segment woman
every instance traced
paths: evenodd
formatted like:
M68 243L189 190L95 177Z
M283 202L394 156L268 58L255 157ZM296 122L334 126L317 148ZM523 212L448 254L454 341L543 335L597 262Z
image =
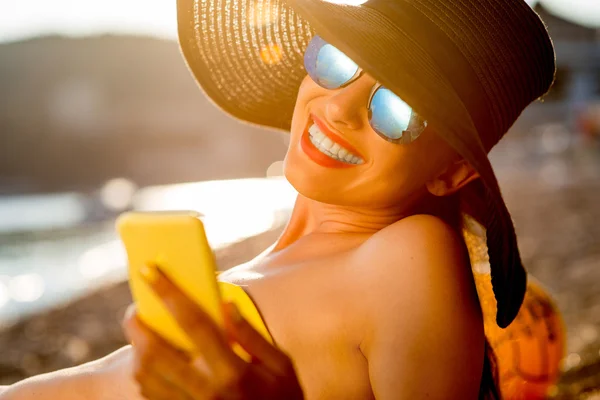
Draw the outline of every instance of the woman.
M299 193L290 221L276 243L252 261L220 275L221 281L243 286L260 311L273 342L263 337L229 303L225 308L229 324L225 335L154 267L148 266L146 277L199 348L195 355L185 354L169 346L137 320L133 307L124 320L124 329L133 344L103 359L68 371L25 381L9 389L1 399L50 398L147 399L386 399L409 398L455 399L496 398L493 359L484 335L483 319L461 230L461 213L467 212L486 228L488 251L497 306L496 323L503 329L516 317L525 294L526 276L520 260L514 230L486 155L528 104L548 91L554 76L554 51L544 25L523 0L373 0L363 4L335 4L319 0L256 1L236 0L179 0L180 43L189 66L207 95L222 109L244 121L291 132L284 174ZM238 342L253 358L248 362L232 351L229 341Z

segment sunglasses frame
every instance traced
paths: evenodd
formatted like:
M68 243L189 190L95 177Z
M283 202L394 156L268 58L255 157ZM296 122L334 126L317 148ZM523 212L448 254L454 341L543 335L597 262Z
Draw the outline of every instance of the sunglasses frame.
M390 138L376 129L371 123L372 115L371 107L372 101L377 91L382 88L386 89L380 82L376 82L371 89L368 101L367 102L367 109L369 116L369 124L374 131L382 138L387 141L396 144L409 144L417 139L412 137L413 134L408 130L404 130L402 136L396 139ZM329 90L337 90L348 86L362 76L365 72L357 63L352 60L357 66L357 70L351 78L343 84L336 88L327 88L323 86L316 81L308 74L312 81L324 89ZM415 111L412 112L420 119L424 126L423 130L418 135L422 134L427 127L428 126L427 121L420 117ZM325 44L328 44L335 48L336 47L327 42L319 36L315 35L319 39ZM411 136L410 140L405 138L407 135ZM304 56L305 58L307 51L305 51Z

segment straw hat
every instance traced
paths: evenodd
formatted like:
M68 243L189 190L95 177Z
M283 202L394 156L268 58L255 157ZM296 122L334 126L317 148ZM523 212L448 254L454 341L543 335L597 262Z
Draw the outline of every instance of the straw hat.
M352 59L364 70L411 105L417 113L425 118L430 126L479 172L481 194L494 293L497 300L497 325L507 327L518 313L526 288L526 274L520 258L513 224L504 202L487 154L506 132L526 106L546 93L553 82L555 69L554 49L545 26L536 13L522 0L369 0L361 4L356 0L229 0L177 0L180 46L190 69L209 98L224 111L245 122L288 132L299 86L306 74L303 64L303 53L313 35L317 33ZM337 1L355 2L342 4Z

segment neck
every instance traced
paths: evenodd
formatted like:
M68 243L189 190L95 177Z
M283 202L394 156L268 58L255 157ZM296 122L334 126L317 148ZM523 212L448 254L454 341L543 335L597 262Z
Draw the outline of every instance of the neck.
M354 207L335 205L323 203L310 199L300 194L298 195L289 221L273 250L274 251L283 249L303 236L314 234L354 234L371 235L388 226L408 216L418 214L437 214L437 210L442 199L421 193L397 206L384 208Z

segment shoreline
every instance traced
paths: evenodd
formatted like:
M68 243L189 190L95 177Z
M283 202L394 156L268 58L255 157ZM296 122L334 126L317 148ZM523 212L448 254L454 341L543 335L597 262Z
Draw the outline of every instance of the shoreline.
M597 287L600 280L600 245L595 238L600 237L600 209L597 205L600 187L596 180L582 173L567 186L551 184L528 174L527 168L515 175L509 168L504 170L503 193L515 222L521 255L529 273L549 291L562 313L567 329L567 351L563 366L563 373L551 399L599 399L600 391L600 292ZM126 308L131 301L127 281L101 288L72 303L28 318L0 332L0 385L11 384L27 377L76 365L102 357L126 344L119 324ZM274 242L282 230L283 226L215 251L219 269L224 270L251 259ZM584 165L575 163L570 173L576 174Z
M0 385L9 385L31 376L74 366L103 357L121 347L127 344L120 325L125 310L132 301L127 281L101 287L77 300L68 303L25 318L12 325L0 330L0 347L2 354L0 361ZM252 259L275 241L283 229L282 226L215 251L217 262L220 270L225 270Z

